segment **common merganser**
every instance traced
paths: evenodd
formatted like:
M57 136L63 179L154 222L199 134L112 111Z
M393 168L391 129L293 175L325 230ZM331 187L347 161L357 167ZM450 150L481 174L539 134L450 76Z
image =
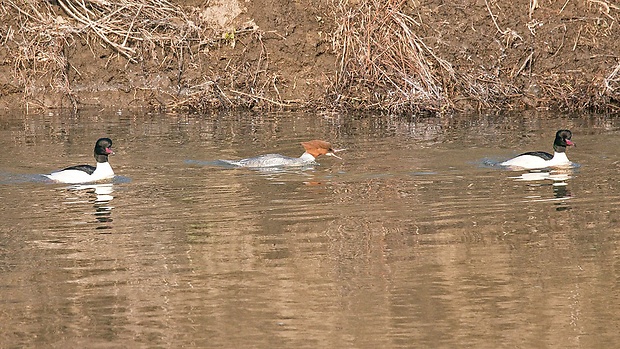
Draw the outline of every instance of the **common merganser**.
M508 167L512 169L524 169L528 170L533 169L539 169L551 167L563 167L571 165L571 161L567 157L565 152L567 146L573 146L576 144L571 141L572 134L570 130L558 130L555 139L553 146L554 150L554 155L541 151L524 153L516 157L501 163L500 165Z
M320 140L311 140L300 144L305 148L305 152L298 158L289 157L278 154L268 154L255 157L238 160L220 160L228 164L241 167L255 168L278 167L297 167L316 163L315 159L321 155L332 156L341 159L335 153L346 149L338 149L334 150L328 142Z
M72 184L87 183L112 178L114 177L114 173L108 161L108 155L113 154L112 148L112 140L108 138L101 138L97 140L94 149L94 156L97 162L96 167L89 165L79 165L66 168L65 169L47 174L45 176L50 179L58 182Z

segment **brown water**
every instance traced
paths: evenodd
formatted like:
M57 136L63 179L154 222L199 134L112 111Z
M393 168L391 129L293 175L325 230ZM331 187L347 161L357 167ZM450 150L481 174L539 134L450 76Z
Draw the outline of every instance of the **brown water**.
M83 348L157 347L234 348L458 348L613 348L620 342L620 159L620 119L601 116L560 116L538 115L403 119L386 117L288 114L201 115L197 116L83 112L79 115L5 115L0 117L0 347ZM492 164L525 150L551 150L552 137L558 128L571 128L578 147L569 149L569 158L580 166L564 173L553 173L554 179L522 180L520 172L503 171ZM336 148L349 148L340 154L345 159L319 158L320 165L304 171L270 172L212 166L209 161L277 152L295 157L301 154L299 142L316 138L330 140ZM110 161L119 177L107 185L79 187L43 182L38 174L80 163L93 163L92 150L96 138L111 136L116 153Z

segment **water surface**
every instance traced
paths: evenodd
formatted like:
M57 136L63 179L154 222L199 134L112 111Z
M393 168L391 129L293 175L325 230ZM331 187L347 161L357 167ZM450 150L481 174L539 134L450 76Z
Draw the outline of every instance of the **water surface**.
M602 116L537 114L403 119L392 117L286 113L262 114L162 115L129 112L105 113L87 110L76 115L54 113L43 115L4 114L0 119L0 248L2 347L146 347L358 348L463 347L490 348L512 347L610 348L620 341L620 283L619 218L620 119ZM261 171L218 166L216 161L276 152L295 157L303 152L299 142L317 138L328 140L337 148L347 148L340 159L321 157L317 166L301 170ZM568 157L579 166L551 173L510 172L493 165L525 150L551 151L554 134L560 127L572 129L577 147L569 149ZM39 175L74 164L93 163L92 148L98 137L111 136L116 154L109 159L118 177L110 183L82 186L48 183Z

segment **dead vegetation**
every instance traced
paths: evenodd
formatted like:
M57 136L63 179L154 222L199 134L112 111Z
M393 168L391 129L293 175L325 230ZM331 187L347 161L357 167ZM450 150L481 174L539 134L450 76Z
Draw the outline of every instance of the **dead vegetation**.
M526 107L572 110L618 111L620 92L618 88L620 69L616 63L606 78L592 81L578 69L571 70L539 68L539 61L549 58L545 41L539 41L543 23L534 17L540 7L549 5L530 0L529 9L521 23L516 23L507 10L508 5L484 0L486 16L480 22L464 17L458 30L450 25L459 20L454 13L441 12L445 4L432 8L432 3L424 7L418 1L390 0L362 0L352 5L346 1L334 2L334 18L338 25L334 35L334 50L339 56L338 78L331 90L336 101L349 107L386 109L391 111L420 110L515 109ZM564 28L561 44L550 54L555 56L562 50L577 50L577 46L588 47L601 45L596 43L618 36L618 6L609 1L586 1L578 3L582 17L569 19L564 23L548 23L548 27ZM449 35L460 31L469 31L481 38L476 47L459 50L459 40L450 41ZM502 23L524 24L528 30L520 33ZM610 47L608 57L620 62L620 56ZM568 6L570 0L562 3L558 15ZM567 26L576 27L578 22L579 30L571 33ZM443 49L441 45L450 45L455 50ZM463 13L476 12L469 8ZM573 59L571 52L564 56ZM589 36L582 35L587 29Z
M620 112L620 58L617 48L619 6L612 0L573 0L541 3L532 0L516 14L509 11L510 5L488 0L479 8L464 8L457 4L395 0L328 1L332 20L327 34L338 63L322 97L310 101L305 95L286 99L282 92L291 86L271 62L275 47L264 42L266 36L283 41L282 33L264 30L250 21L225 30L215 28L205 21L200 8L184 8L165 0L58 0L50 1L6 0L0 3L0 18L10 25L0 25L0 40L12 67L15 83L29 103L38 104L37 95L47 88L60 93L76 109L81 103L73 83L82 73L72 62L71 49L84 42L93 55L103 48L114 51L107 61L123 59L126 67L134 65L154 70L173 71L172 84L140 102L163 110L205 110L221 108L311 108L381 110L398 113L425 111L439 112L473 110L534 108ZM588 72L582 65L588 59L598 61ZM235 52L224 59L217 57L216 52ZM561 17L570 10L573 15ZM148 87L132 87L137 91Z
M37 83L46 78L53 90L62 92L70 101L73 107L77 107L78 97L71 87L69 76L73 72L80 74L67 58L67 48L75 44L77 40L83 40L90 45L104 44L134 64L142 59L145 50L156 47L170 48L174 54L180 55L188 44L187 37L200 41L202 36L198 27L194 27L181 9L164 0L113 1L101 0L85 1L59 0L55 3L45 1L7 0L2 3L2 17L13 16L17 28L7 28L5 46L13 53L14 73L20 84L24 86L25 98L34 97Z
M356 108L387 108L399 109L407 105L415 107L419 105L437 109L449 103L443 89L443 79L451 80L455 79L455 73L450 63L436 56L414 32L420 25L414 18L402 12L404 1L376 1L362 1L354 9L345 2L335 4L335 16L338 27L334 35L333 45L335 51L340 53L339 62L338 78L333 87L335 102Z
M241 28L223 32L215 30L205 23L198 8L186 12L178 6L165 0L58 0L54 3L45 1L7 0L0 5L0 18L12 17L18 28L7 27L3 36L3 46L12 52L13 72L18 84L23 86L24 97L36 104L37 86L47 85L67 98L73 107L77 108L79 100L77 93L72 89L70 75L80 73L67 57L67 48L75 45L78 40L86 42L93 53L98 49L92 45L102 45L114 51L109 61L121 55L129 64L151 64L162 69L168 69L171 65L176 70L174 88L164 92L169 98L162 102L156 98L146 102L152 106L162 109L202 110L223 107L234 107L250 103L246 99L253 100L262 98L258 86L267 84L259 73L264 62L259 60L257 68L243 63L230 67L231 76L227 79L194 81L188 81L185 76L188 70L197 68L198 57L222 46L230 46L245 37L260 43L261 30L250 23ZM247 85L251 91L258 90L257 94L234 90L238 85ZM219 86L227 82L235 81L228 86ZM236 98L243 95L249 98ZM275 100L273 104L282 104Z

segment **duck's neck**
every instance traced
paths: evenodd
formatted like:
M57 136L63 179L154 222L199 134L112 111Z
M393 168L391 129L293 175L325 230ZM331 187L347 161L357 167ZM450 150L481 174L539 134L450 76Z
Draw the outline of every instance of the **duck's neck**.
M102 163L107 163L108 161L108 155L95 154L95 156L94 156L97 162L97 164Z
M550 160L548 160L554 164L557 164L570 163L570 161L567 156L565 152L559 152L555 151L552 159Z
M114 175L113 169L112 168L109 162L105 161L107 162L97 162L95 171L93 174L93 176L104 178L106 178Z

